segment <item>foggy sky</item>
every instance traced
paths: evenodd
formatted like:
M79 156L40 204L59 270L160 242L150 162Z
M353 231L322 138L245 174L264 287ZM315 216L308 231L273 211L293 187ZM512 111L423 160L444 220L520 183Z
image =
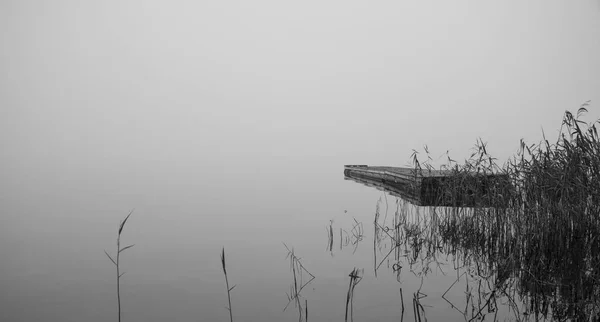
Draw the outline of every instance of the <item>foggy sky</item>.
M394 163L406 161L411 149L427 144L440 154L450 148L460 160L479 136L502 158L515 150L521 137L538 140L543 126L551 135L558 127L564 109L576 110L586 100L598 101L600 82L600 9L595 1L497 1L492 4L475 1L425 3L414 1L366 2L348 1L284 3L280 1L182 2L158 2L3 1L1 12L2 69L0 96L4 175L15 181L16 173L32 166L43 172L54 166L79 166L83 162L145 166L149 159L159 168L174 158L186 159L185 165L201 164L225 168L239 163L238 158L254 158L266 154L307 158L311 155L340 156L340 162Z
M428 145L435 159L449 150L454 159L463 160L479 136L501 163L517 150L521 137L532 143L541 139L542 128L548 138L555 138L565 109L576 111L583 102L591 100L587 121L597 120L600 101L600 4L597 0L407 1L47 1L5 0L0 2L0 262L1 286L20 289L9 281L14 277L40 273L51 277L63 274L53 260L90 249L103 256L107 232L132 207L149 217L138 221L139 231L151 231L142 225L174 224L164 215L185 214L199 222L228 210L259 209L267 215L289 207L268 204L275 194L308 212L310 208L293 198L294 185L306 187L320 175L341 180L342 164L406 165L412 150ZM171 233L192 243L191 226L185 220ZM242 198L239 206L224 203L224 194ZM211 225L198 225L200 231L209 234ZM212 217L225 227L231 220ZM147 244L161 234L153 230ZM305 199L317 198L306 191Z

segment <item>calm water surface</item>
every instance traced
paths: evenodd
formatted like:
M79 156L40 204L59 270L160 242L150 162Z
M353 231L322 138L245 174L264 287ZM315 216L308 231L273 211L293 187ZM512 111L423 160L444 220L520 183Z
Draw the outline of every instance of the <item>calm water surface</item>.
M527 311L514 287L505 289L512 297L496 295L493 308L488 302L498 270L486 269L474 250L469 256L468 243L451 242L461 231L446 230L444 238L428 238L432 209L413 206L395 197L344 178L341 164L306 164L243 166L226 175L201 169L185 173L157 174L155 179L128 173L109 173L103 177L74 178L55 176L56 187L27 185L28 196L10 199L17 211L4 218L13 227L1 237L3 246L2 301L7 309L1 313L4 321L108 321L116 319L115 270L103 251L114 253L117 223L134 207L134 212L124 231L122 243L136 245L123 253L122 303L125 321L228 321L227 300L219 255L224 246L230 283L236 286L232 293L233 318L238 321L296 321L299 312L292 302L284 312L293 280L286 245L293 250L305 269L316 277L301 292L302 306L308 305L309 321L343 320L351 272L355 268L364 270L353 296L355 321L414 320L414 297L419 298L420 311L428 320L463 321L483 312L486 319L510 320ZM296 276L307 282L309 274L302 272ZM329 242L329 226L335 238ZM399 227L400 235L394 235L394 227ZM406 310L402 317L402 298ZM377 213L377 231L373 222Z

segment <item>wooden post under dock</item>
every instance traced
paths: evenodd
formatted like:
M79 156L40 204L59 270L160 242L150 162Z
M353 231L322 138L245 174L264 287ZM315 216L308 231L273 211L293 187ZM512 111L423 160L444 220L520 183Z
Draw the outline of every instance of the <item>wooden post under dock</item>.
M345 179L352 180L390 193L406 200L416 205L423 206L487 207L501 205L501 196L507 196L506 190L511 188L507 175L501 174L486 174L460 173L450 170L435 170L380 166L354 165L344 165L344 171Z

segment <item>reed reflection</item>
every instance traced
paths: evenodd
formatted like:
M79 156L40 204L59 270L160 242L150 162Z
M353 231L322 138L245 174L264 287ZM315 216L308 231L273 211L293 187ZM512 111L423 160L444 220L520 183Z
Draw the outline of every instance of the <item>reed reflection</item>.
M600 239L600 144L595 123L587 126L567 111L563 121L563 132L555 145L545 140L538 146L528 146L522 143L520 153L503 167L498 167L492 157L487 154L485 143L479 141L470 159L460 166L451 162L444 168L446 177L427 187L437 199L427 201L438 206L421 207L413 204L414 198L404 199L406 187L355 177L349 179L371 186L397 196L393 217L388 221L388 204L380 199L377 203L374 221L374 273L386 266L396 271L399 283L406 274L411 274L423 281L434 268L446 275L448 263L456 273L456 280L441 296L467 320L482 319L489 315L497 319L499 311L505 311L516 320L540 319L565 320L584 320L597 319L600 312ZM427 312L419 302L423 296L418 290L413 297L413 308L416 318ZM466 297L460 304L448 299L457 290L460 284ZM432 171L431 167L414 159L414 169L417 174ZM497 174L501 174L507 180L498 180ZM464 207L466 199L471 207ZM424 191L422 186L413 191Z

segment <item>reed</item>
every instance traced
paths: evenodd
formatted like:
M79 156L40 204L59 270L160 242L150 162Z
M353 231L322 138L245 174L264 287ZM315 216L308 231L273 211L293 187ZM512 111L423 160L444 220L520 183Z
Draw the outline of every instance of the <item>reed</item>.
M353 218L354 224L353 222L352 227L349 232L345 229L340 228L340 251L343 247L352 246L353 250L353 255L357 251L359 244L364 238L364 228L363 223L356 220L356 218ZM331 229L329 233L333 236L333 232ZM332 241L332 236L331 240L332 245Z
M424 320L427 321L426 317L425 316L425 310L423 306L420 302L422 295L418 292L414 293L413 294L413 306L414 316L415 322L420 322ZM423 315L423 320L422 318Z
M410 246L413 255L408 257L410 265L416 264L418 259L425 265L435 262L435 256L441 251L455 256L461 262L455 269L463 267L476 267L476 277L489 283L486 291L468 289L471 308L470 319L481 318L486 310L497 313L496 297L505 296L517 319L524 314L560 320L584 320L596 316L600 310L600 240L600 234L600 141L597 131L599 121L585 123L581 118L587 111L585 103L576 113L565 111L558 139L552 144L542 132L543 140L537 144L527 144L521 140L519 152L501 167L488 152L487 144L480 139L476 143L472 154L462 165L448 157L448 163L439 169L451 171L451 175L439 185L439 203L455 207L430 207L426 216L419 216L418 212L412 211L412 218L399 219L395 230L401 233L389 238L395 248L398 243ZM429 171L431 159L426 148L427 159L423 162L418 159L416 150L412 156L416 171ZM417 319L420 313L417 299L413 298ZM492 179L497 174L504 175L506 181ZM525 307L516 304L516 298L521 298Z
M293 249L290 249L285 243L283 244L288 252L286 258L289 258L290 262L290 269L292 272L293 281L290 287L290 292L286 294L288 298L288 302L284 309L284 312L292 302L298 310L298 321L302 322L303 316L306 322L308 318L308 313L307 300L305 299L304 312L303 309L301 299L302 295L301 294L302 290L315 279L315 276L306 269L302 263L300 258L296 255ZM306 279L305 274L308 275L308 280L304 282Z
M358 222L355 217L354 219L353 217L354 222L353 226L351 230L351 234L352 234L350 242L354 246L353 253L354 254L358 248L359 242L363 240L364 236L364 231L362 222Z
M330 223L328 227L326 228L328 240L326 249L331 253L333 254L333 244L334 240L333 227L333 220L330 220Z
M374 225L373 244L373 249L374 259L373 263L374 273L375 277L377 277L377 246L381 239L380 240L379 227L379 222L378 224L380 214L379 213L379 201L378 201L375 212L374 216L373 227Z
M348 321L348 316L350 316L350 321L353 321L353 302L355 288L358 283L362 280L364 271L361 269L354 268L349 275L350 279L348 291L347 293L346 304L345 321Z
M405 310L403 295L403 291L402 287L400 287L400 291L401 307L401 322L403 322Z
M120 254L124 251L134 246L134 244L129 245L121 248L120 244L121 240L121 236L126 223L129 218L133 212L132 209L129 214L119 223L117 231L116 254L114 258L108 254L108 253L105 249L104 251L106 255L116 267L116 281L117 287L116 291L117 295L118 320L120 322L122 317L121 310L120 282L121 278L125 273L120 271Z
M236 285L229 287L228 277L226 268L226 264L224 247L222 248L221 257L222 269L225 277L226 287L228 299L228 307L226 307L229 312L230 318L230 322L233 322L233 318L231 300L231 292L235 287Z

